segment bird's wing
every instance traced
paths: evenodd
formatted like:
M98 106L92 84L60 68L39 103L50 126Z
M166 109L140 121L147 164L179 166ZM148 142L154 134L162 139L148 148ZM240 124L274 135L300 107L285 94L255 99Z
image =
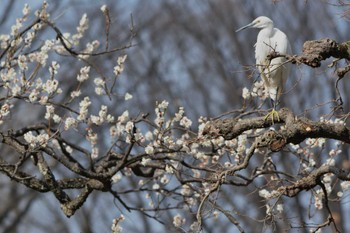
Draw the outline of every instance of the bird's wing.
M276 28L275 27L274 32L274 33L271 39L272 44L275 49L275 51L281 54L291 54L291 47L288 39L285 33ZM283 86L290 73L290 68L291 68L289 63L285 64L283 64L282 71L281 69L283 81L282 79ZM271 61L271 63L278 63L280 64L285 62L287 60L284 58L276 58Z
M276 28L275 27L273 36L271 38L271 44L272 46L276 51L277 52L281 54L286 54L291 52L291 49L289 41L285 33Z

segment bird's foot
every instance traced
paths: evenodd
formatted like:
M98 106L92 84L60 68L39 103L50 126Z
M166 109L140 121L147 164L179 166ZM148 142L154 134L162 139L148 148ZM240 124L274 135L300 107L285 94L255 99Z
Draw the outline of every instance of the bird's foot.
M265 118L265 121L270 118L271 118L271 119L273 125L275 121L275 116L276 118L278 123L280 121L280 117L279 116L278 111L277 111L274 109L272 109L271 112L268 113Z

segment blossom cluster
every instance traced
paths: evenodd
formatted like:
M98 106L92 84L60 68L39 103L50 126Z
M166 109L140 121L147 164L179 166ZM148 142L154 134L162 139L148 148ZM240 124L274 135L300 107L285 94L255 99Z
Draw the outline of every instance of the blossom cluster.
M267 90L265 88L262 80L256 82L254 82L254 85L252 89L253 90L250 90L246 87L245 86L242 90L242 98L246 100L247 99L249 99L253 97L258 97L258 98L263 100L267 98L268 96Z

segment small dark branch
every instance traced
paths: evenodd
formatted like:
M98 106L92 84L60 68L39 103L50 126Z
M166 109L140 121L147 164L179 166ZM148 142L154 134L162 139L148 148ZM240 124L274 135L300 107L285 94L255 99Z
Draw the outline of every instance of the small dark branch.
M92 179L91 179L87 181L80 194L76 196L76 198L68 202L62 203L61 204L61 208L64 213L67 217L71 217L85 202L90 194L91 194L93 190L97 190L104 191L106 192L111 190L110 181L104 183L98 180Z
M317 227L313 230L309 232L314 233L320 232L320 228L321 229L328 226L332 223L332 220L330 216L325 222L317 225ZM338 230L337 232L339 232Z
M330 225L332 222L337 233L341 233L340 232L338 229L333 217L331 210L329 206L329 202L328 195L325 185L322 183L321 178L322 177L318 177L318 182L317 182L318 184L322 189L324 196L324 204L329 214L329 216L328 221Z
M46 183L39 179L35 178L35 177L23 172L17 170L15 165L8 164L7 162L1 159L0 160L0 172L4 173L10 178L15 181L24 185L31 189L35 190L39 192L46 192L50 191L50 190Z
M205 194L200 202L196 215L196 217L198 224L198 229L197 227L198 232L200 232L202 228L202 213L205 201L206 202L207 201L211 194L219 190L219 189L224 182L227 176L231 176L235 175L236 172L241 170L245 168L249 165L249 162L253 155L257 147L257 142L254 142L247 152L242 163L238 164L235 166L229 169L224 171L219 174L216 182L210 189L208 193Z
M108 51L109 45L109 37L111 21L108 7L106 7L104 11L103 12L103 13L105 17L105 38L106 36L105 42L106 40L105 50Z
M21 37L30 30L37 24L41 22L41 18L40 20L39 18L35 20L32 24L28 26L22 31L14 38L12 38L12 39L9 43L7 47L1 52L0 57L0 61L4 56L6 53L7 55L9 50L12 46L12 41L16 40Z
M64 178L66 179L58 180L57 182L58 186L62 189L81 189L85 187L88 181L88 179L82 178Z
M15 131L11 131L9 132L9 136L16 137L22 136L26 133L30 131L47 130L49 125L42 123L39 124L31 125Z
M345 76L346 73L350 71L350 65L347 65L347 66L339 68L336 70L336 73L340 80L341 79Z
M124 208L130 212L131 212L131 210L129 206L123 201L116 191L112 190L110 190L110 193L122 204Z
M98 174L83 168L78 164L70 162L65 156L58 155L55 151L48 147L46 148L42 148L41 150L50 156L70 170L75 173L81 175L85 177L92 178L103 178L102 175L103 174Z
M70 47L68 44L69 43L63 35L63 34L58 27L55 26L54 23L51 22L47 20L43 20L43 22L44 22L56 32L58 40L59 40L67 52L73 56L84 55L95 56L99 56L119 51L125 50L125 49L133 47L132 40L129 41L129 44L126 45L121 47L111 49L111 50L100 52L94 53L78 52L71 48ZM133 34L132 39L134 36Z
M243 232L245 232L243 228L241 227L239 221L229 212L231 211L228 211L223 208L214 202L211 202L212 205L214 205L214 209L215 208L225 215L231 223L235 225L238 228L239 232L245 233Z
M319 185L319 181L324 174L330 173L334 174L338 179L343 180L350 180L350 177L349 172L333 166L321 166L321 167L314 171L312 173L305 177L297 181L292 185L279 187L276 191L274 197L279 197L277 196L284 195L289 197L293 197L295 196L300 192L309 190Z
M133 172L136 176L145 177L149 178L154 176L155 170L156 170L155 168L151 168L143 169L140 167L143 165L139 164L134 164L136 165L132 165L131 168Z
M340 91L339 90L338 86L339 82L345 74L345 73L341 76L340 77L338 73L338 77L335 84L335 88L338 96L337 101L340 104L337 106L336 107L341 109L342 111L343 109L343 102ZM349 67L349 71L350 69L350 65L346 67ZM346 72L348 72L347 70Z
M93 189L88 186L85 186L81 193L74 199L72 201L61 204L61 208L64 213L67 217L71 217L85 202L90 194L93 190Z
M22 155L26 153L28 148L27 147L26 145L22 143L18 140L12 137L5 135L0 132L0 141L5 144L10 146L11 147L20 154Z
M50 168L45 160L43 155L39 152L40 153L36 153L37 162L37 166L45 181L55 196L59 201L62 205L70 201L70 199L68 195L61 189L56 180Z

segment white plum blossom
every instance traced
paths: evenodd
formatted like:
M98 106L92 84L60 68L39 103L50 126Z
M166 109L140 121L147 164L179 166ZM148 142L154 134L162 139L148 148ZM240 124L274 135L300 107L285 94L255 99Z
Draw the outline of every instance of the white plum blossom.
M24 134L24 140L31 145L32 145L33 148L35 145L36 137L34 136L32 131L30 131Z
M254 86L251 92L251 96L254 97L258 97L264 100L267 96L265 93L266 92L264 86L263 81L261 80L256 82L255 81Z
M118 65L114 67L114 74L117 76L121 74L123 72L124 68L124 63L127 57L127 55L123 55L123 56L118 57L117 64Z
M83 14L83 15L79 23L79 27L77 27L77 31L80 33L82 33L88 29L88 21L87 14Z
M100 42L96 40L92 42L88 42L86 45L86 48L81 52L85 53L83 54L78 55L79 58L83 59L87 59L91 56L88 54L90 54L99 47L100 43Z
M20 95L21 89L21 87L17 84L16 84L11 87L12 95L15 96Z
M129 119L129 114L128 110L127 110L123 112L122 115L121 114L118 118L118 122L122 123L126 123Z
M152 189L155 190L159 190L160 189L160 185L158 183L154 183L156 184L153 184Z
M67 117L65 120L65 122L64 129L67 130L68 130L73 127L76 127L77 123L77 120L75 118L71 117Z
M101 6L100 9L102 12L106 12L108 8L107 7L105 4Z
M344 191L348 190L348 189L350 186L350 181L342 181L340 184L342 190Z
M133 134L134 127L134 123L132 121L128 121L125 126L126 133L127 132Z
M96 85L95 89L95 93L98 95L102 95L103 93L103 89L104 91L103 86L105 85L105 81L101 78L95 78L94 81L95 87Z
M191 193L191 189L189 185L186 184L182 185L181 194L181 195L185 196L189 196Z
M110 114L109 113L106 117L107 122L109 123L113 123L115 119L114 116L113 116Z
M344 193L342 191L338 191L337 194L337 195L340 199L342 197Z
M46 105L46 110L45 119L49 119L53 117L52 116L54 112L55 109L54 108L52 105Z
M148 131L145 135L145 139L149 141L152 141L153 139L153 133L150 131Z
M25 4L23 10L22 11L23 17L27 17L29 15L30 11L31 10L29 5L27 4Z
M36 136L34 135L32 131L30 131L24 134L24 140L28 143L31 148L40 147L46 147L49 140L49 135L46 133L42 133Z
M77 79L80 83L81 82L88 80L89 76L90 68L90 66L85 66L81 68L79 74L77 75Z
M322 190L320 189L316 190L316 191L314 195L315 200L315 204L314 204L316 208L320 210L321 209L323 208L323 195L324 195Z
M80 102L79 107L79 115L77 119L81 121L85 120L87 118L88 112L88 108L91 104L90 98L88 97L86 97Z
M10 109L14 106L9 104L10 103L5 103L1 106L0 111L0 117L2 118L6 116L10 113Z
M65 148L66 151L71 154L72 152L73 154L73 150L72 147L66 145Z
M47 83L44 83L42 89L43 87L43 90L47 92L49 95L53 94L58 90L58 86L59 82L56 79L52 80L51 81L50 79L45 82Z
M186 117L184 115L180 121L180 125L188 129L192 125L192 121Z
M30 47L30 46L32 42L34 38L35 40L36 33L32 31L30 31L27 33L26 34L24 38L25 47ZM1 43L1 48L3 48L2 46L5 44Z
M271 193L265 189L261 189L263 190L259 190L259 196L260 196L266 199L270 199L271 197Z
M166 110L169 104L170 103L164 100L159 104L158 103L158 108L162 111Z
M87 14L83 14L83 15L79 22L79 26L77 28L77 32L76 34L72 36L73 41L73 44L77 45L79 44L79 40L83 37L84 33L88 28L89 27L88 23L89 21L87 17Z
M80 96L81 94L81 90L74 90L76 91L72 91L70 95L72 98L75 98Z
M41 96L39 102L41 105L46 105L48 101L48 96Z
M163 124L165 120L164 117L164 113L166 110L169 104L167 101L162 101L161 103L157 104L157 107L155 108L156 118L154 121L158 127L162 127Z
M155 154L154 153L154 147L150 145L149 145L147 146L146 146L145 150L146 154L151 155Z
M0 34L0 46L3 50L4 49L8 46L10 39L10 35L6 35L2 34L1 36Z
M117 136L117 130L116 126L111 126L109 130L110 134L111 137L114 138Z
M167 164L165 167L165 172L171 174L175 173L174 172L174 168L171 166Z
M97 125L100 125L104 123L107 117L107 106L103 105L102 105L100 110L99 112L99 116L91 115L90 118L91 122Z
M97 147L93 147L91 153L91 158L94 159L98 158L99 154L99 149Z
M53 61L50 67L49 66L49 71L51 75L53 75L57 74L58 70L60 67L60 65L56 62L58 61Z
M251 94L248 88L244 87L242 91L242 95L243 99L249 99L251 96Z
M122 178L122 174L120 172L116 173L114 176L113 175L111 179L113 183L118 183Z
M106 107L108 106L102 105L101 104L101 108L99 112L99 117L104 118L102 119L106 119L107 115L108 108Z
M125 219L124 215L122 215L118 218L115 218L113 221L111 228L111 233L121 233L123 229L119 224L119 223L124 221Z
M276 209L279 213L282 213L283 211L283 204L277 204Z
M178 215L174 216L173 221L174 226L177 227L181 227L184 223L185 225L186 220L187 219L183 218L180 214L176 214Z
M16 72L14 68L10 68L10 69L2 71L1 70L0 76L2 80L2 81L7 82L13 80L16 76Z
M24 55L19 55L18 58L18 60L17 60L19 68L24 71L24 70L28 70L28 68L27 57Z
M133 97L130 93L126 93L125 96L125 100L129 100L133 98Z
M151 160L152 159L148 158L143 157L141 161L141 164L144 166L148 165L151 161Z
M330 158L328 159L327 159L324 165L333 166L335 165L335 159L334 158Z
M179 121L181 120L185 112L184 109L184 107L179 107L179 111L176 113L175 114L174 121L178 122Z
M97 133L93 132L93 131L90 127L87 131L87 135L86 136L87 140L91 143L91 145L95 146L97 143L98 137Z
M217 220L219 218L220 212L218 211L214 211L213 214L214 219Z
M169 181L169 179L167 175L165 175L161 177L160 182L163 184L167 184Z
M91 122L95 124L96 125L100 125L104 122L103 118L98 117L100 116L91 115L90 118Z

